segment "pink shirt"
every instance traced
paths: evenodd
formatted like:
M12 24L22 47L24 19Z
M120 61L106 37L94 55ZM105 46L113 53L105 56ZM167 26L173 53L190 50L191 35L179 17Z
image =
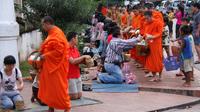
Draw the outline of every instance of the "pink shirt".
M179 12L176 12L176 17L178 26L179 25L181 25L183 15L181 11L177 11Z

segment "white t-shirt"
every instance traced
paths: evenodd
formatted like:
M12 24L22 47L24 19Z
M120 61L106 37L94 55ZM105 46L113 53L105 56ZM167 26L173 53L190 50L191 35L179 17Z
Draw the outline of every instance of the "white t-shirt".
M21 71L17 68L14 68L12 71L12 75L9 76L7 75L6 74L4 70L5 69L1 69L2 74L3 78L3 80L0 75L0 93L13 91L17 90L17 86L16 82L17 78L21 78L22 76ZM16 69L17 69L17 73L16 74Z

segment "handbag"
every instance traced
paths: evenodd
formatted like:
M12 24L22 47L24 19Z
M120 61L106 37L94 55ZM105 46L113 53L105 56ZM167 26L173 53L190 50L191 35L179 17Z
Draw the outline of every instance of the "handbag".
M132 74L131 68L128 62L124 63L122 68L123 78L126 84L131 84L136 83L136 76L133 72Z

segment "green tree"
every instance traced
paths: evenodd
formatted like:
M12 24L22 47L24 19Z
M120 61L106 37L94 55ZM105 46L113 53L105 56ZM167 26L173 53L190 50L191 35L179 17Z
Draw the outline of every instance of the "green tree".
M24 17L25 22L36 28L39 28L40 26L41 18L47 15L48 15L54 18L55 22L55 24L67 32L70 31L82 31L80 30L86 26L84 24L88 19L94 12L97 5L97 1L91 0L24 0L23 3L23 7L21 11L23 12L25 19Z

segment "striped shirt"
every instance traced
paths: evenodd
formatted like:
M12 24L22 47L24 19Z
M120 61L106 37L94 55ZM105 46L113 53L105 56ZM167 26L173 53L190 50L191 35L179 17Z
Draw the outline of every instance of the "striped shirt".
M123 61L122 54L123 51L126 51L133 48L138 41L138 39L137 38L133 38L125 40L119 38L115 38L113 37L106 50L106 57L105 62L111 63L116 62L121 62Z

